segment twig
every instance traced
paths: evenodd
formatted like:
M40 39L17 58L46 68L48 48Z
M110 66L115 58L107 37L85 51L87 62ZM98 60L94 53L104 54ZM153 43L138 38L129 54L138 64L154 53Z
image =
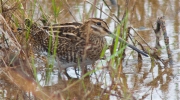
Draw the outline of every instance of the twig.
M71 11L71 8L67 1L68 0L66 0L65 4L68 5L66 7L68 10L70 14L77 23L77 20Z
M83 24L85 20L85 6L86 2L85 4L86 0L84 0L83 5L83 22L82 20Z
M163 32L165 45L166 45L166 48L169 60L169 65L172 66L173 64L172 56L171 51L169 45L169 37L167 35L165 24L164 15L162 18L161 16L158 20L158 23L160 23L161 28Z
M132 29L133 29L133 30L143 41L148 47L152 50L152 49L148 44L139 34L133 27L129 27Z
M131 17L129 20L129 22L132 22L134 13L136 13L135 9L136 5L136 0L133 2L132 10Z
M160 30L160 24L158 23L157 22L156 29L155 29L152 24L152 27L155 33L156 37L156 39L155 48L160 49L161 47L160 42L159 44L160 38L160 32L159 34Z
M118 16L117 16L114 14L112 15L116 18L119 23L117 23L121 25L121 21L119 20ZM106 6L106 8L107 6L110 11L111 12L113 12L107 4L105 0L103 0L103 1ZM119 11L118 10L118 12L119 12ZM113 18L113 20L114 20L114 19Z
M12 31L11 30L11 29L8 25L8 24L2 15L0 15L0 16L5 24L9 30L12 36L15 40L19 48L17 49L20 50L21 45L19 44Z
M100 8L100 19L102 15L102 13L103 3Z
M126 0L126 4L124 13L122 19L123 21L124 19L125 18L128 11L129 1L130 0Z
M93 5L92 10L91 17L93 17L95 11L95 7ZM96 5L97 1L98 0L94 0L93 4Z
M1 9L2 15L4 11L3 8L3 2L4 1L0 0L1 4Z
M156 56L156 51L150 47L147 43L139 34L133 27L129 27L132 29L133 29L136 34L142 39L145 44L146 42L146 44L151 50L152 51L154 52L150 52L149 55L150 55L156 59L160 61L165 65L165 64L161 58L157 55ZM144 51L147 52L147 49L146 51L142 45L141 45L139 41L135 39ZM133 39L129 36L131 40ZM130 35L131 35L131 34L130 33Z
M110 16L103 11L102 11L104 14L112 19L117 23L120 24L118 21L114 20L115 19L111 16ZM100 8L98 8L98 7L94 5L90 2L86 0L87 3L91 4L91 5L96 7L96 8L100 10Z

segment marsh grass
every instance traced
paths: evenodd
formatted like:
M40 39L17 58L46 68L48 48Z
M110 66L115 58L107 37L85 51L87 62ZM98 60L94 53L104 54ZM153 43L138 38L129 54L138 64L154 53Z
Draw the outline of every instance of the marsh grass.
M54 0L50 0L52 1L52 5L54 16L54 21L57 22L57 18L59 15L60 9L61 11L61 5L63 4L56 4L58 3Z
M35 0L36 1L32 2L31 3L30 9L32 10L25 17L26 13L25 10L23 13L23 9L26 9L22 6L25 4L23 4L19 1L16 2L20 3L17 9L20 11L19 15L16 13L12 13L12 17L13 16L11 20L15 21L14 22L13 24L14 24L16 29L20 27L21 28L25 28L25 27L21 27L26 23L23 22L26 17L30 19L31 20L29 24L31 26L33 22L35 22L33 18L34 13L37 7L38 9L39 7L41 12L43 10L41 6L38 6L36 5L37 1ZM117 59L117 54L119 58L120 57L122 52L122 49L119 49L118 52L116 52L118 48L126 48L124 47L118 47L121 45L118 42L117 38L115 41L114 50L112 56L110 56L111 62L113 62L110 66L114 66L117 61L119 61L119 59L117 60L115 60L115 58ZM30 60L28 59L24 59L31 62L30 63L31 68L28 70L31 70L33 73L34 78L39 85L38 81L39 83L37 76L38 78L38 71L35 65L35 60L33 59L36 59L34 55L33 57L33 54L30 54L31 58L30 56ZM73 83L65 89L63 89L64 91L69 88L70 89L73 84L76 84L81 81L81 82L81 86L84 92L86 93L88 91L88 87L84 81L82 79L87 76L91 75L92 73L96 72L97 69L93 69L95 70L90 71L81 77L83 78L79 81L75 81L77 82ZM55 59L57 50L58 36L55 36L55 43L56 44L52 45L53 34L50 32L51 35L50 36L48 52L48 56L49 55L52 53L49 51L53 50L50 48L54 48L52 54L53 54L53 58ZM24 45L23 43L20 43L22 47L24 46L26 47L22 49L24 50L28 52L29 52L27 48L31 48L32 47L28 47L29 34L31 34L30 31L30 27L26 27L27 29L24 33L25 33L25 38L19 38L20 34L19 37L18 35L16 36L20 39L26 39L24 40L17 40L20 41L24 41ZM60 7L56 5L55 0L52 0L52 4L54 15L54 21L57 22L57 18L60 10ZM48 67L46 71L46 82L50 81L50 77L53 70L54 63L51 63ZM120 35L120 25L117 29L117 35ZM10 64L14 62L13 61L14 58L12 58L12 60L9 62ZM89 95L90 94L87 94L83 96L83 98L87 98L85 97ZM22 54L22 56L28 56L29 54ZM103 56L105 53L105 48L102 53ZM25 91L28 89L24 88ZM24 16L20 16L20 15L24 15ZM47 59L51 59L50 57ZM23 37L24 35L21 34ZM95 12L97 12L96 9ZM26 29L21 29L24 30ZM115 65L118 66L120 65ZM44 14L43 16L45 16ZM21 67L23 67L22 65ZM99 94L101 94L100 92ZM40 95L39 97L41 97ZM95 15L96 17L96 14ZM19 23L20 22L22 23ZM53 46L55 47L52 47Z
M41 5L39 5L37 0L32 1L28 1L30 2L29 12L25 11L27 10L24 5L26 5L27 1L24 2L16 0L17 1L12 1L18 4L16 11L20 13L12 13L12 15L7 17L13 18L8 22L9 26L13 26L10 24L13 24L15 29L19 28L19 27L23 29L21 30L26 30L26 31L18 35L17 33L16 38L18 38L18 41L22 41L24 42L20 42L21 46L20 50L17 52L22 52L18 59L23 60L23 64L15 63L14 62L14 58L11 58L11 61L5 63L10 63L10 65L18 66L21 68L31 70L27 73L29 74L33 74L32 77L28 77L22 76L23 78L19 81L22 83L14 82L17 86L22 87L21 86L24 81L30 83L28 84L32 84L29 82L35 83L35 86L30 86L34 89L40 87L40 93L30 89L28 87L18 88L22 91L22 98L24 94L25 91L26 94L26 92L33 93L33 95L28 95L36 100L36 96L39 99L44 99L44 97L52 98L55 97L55 99L59 99L61 97L62 100L71 98L76 97L85 99L88 98L94 98L98 96L98 98L102 99L109 99L112 94L112 90L117 92L114 94L117 98L126 97L125 99L131 99L133 95L129 93L128 89L126 76L122 73L123 66L122 63L125 56L125 52L126 44L119 42L118 37L121 37L125 40L128 40L127 30L128 16L129 18L128 11L126 11L124 19L120 22L115 22L116 26L114 34L116 34L117 38L114 39L112 48L110 48L111 50L111 55L105 59L107 62L107 66L102 66L102 68L96 68L86 73L78 80L69 80L68 82L64 82L65 86L60 88L60 90L54 89L59 92L56 94L61 96L59 97L54 94L45 91L42 86L39 86L38 73L37 67L36 64L35 59L38 59L34 56L34 52L31 52L30 48L33 48L28 44L30 32L30 27L25 28L24 23L23 21L24 21L26 17L30 19L31 19L30 26L34 22L36 22L36 20L34 20L35 12L37 10L39 10L42 14L43 19L45 19L45 21L49 21L48 17L46 17L47 15L43 11L47 9L42 9ZM45 79L44 79L46 84L51 81L50 78L53 72L54 62L56 60L52 60L50 59L55 59L57 54L58 38L58 33L55 37L51 31L50 34L49 38L48 54L48 58L47 63L48 63L45 67ZM109 87L106 83L107 82L105 77L101 75L101 78L105 80L105 85L105 86L109 88L102 89L100 85L98 85L102 82L97 83L97 85L91 84L91 81L90 81L84 78L101 70L103 70L103 67L107 67L108 71L110 75L110 80L112 84ZM52 5L53 17L55 23L58 22L58 16L60 15L59 11L60 12L62 4L58 5L57 3L56 5L56 0L51 0ZM84 11L82 17L86 18L92 15L93 16L98 17L100 16L96 13L100 10L95 7L96 6L91 5L91 7L89 11ZM101 54L101 58L103 58L108 47L109 46L105 46ZM29 78L36 81L28 81ZM10 37L13 42L15 40L11 37ZM25 32L25 38L21 37L22 35L23 37ZM22 75L17 72L16 71L17 75ZM5 7L5 5L10 5L8 4L4 4L3 7ZM55 39L54 44L52 43L54 40L52 39ZM113 17L107 16L111 19ZM16 45L13 47L15 48L18 46ZM76 91L72 90L74 87ZM8 0L9 3L12 0ZM96 5L95 1L93 5ZM2 9L1 8L2 13L4 13ZM79 16L80 14L80 10L78 10L79 12ZM53 58L50 57L52 54ZM1 5L3 1L1 0ZM100 11L101 13L105 13L101 11ZM50 62L48 61L52 61L52 63ZM85 7L84 10L86 10ZM86 3L88 2L83 2ZM99 76L97 79L98 80Z

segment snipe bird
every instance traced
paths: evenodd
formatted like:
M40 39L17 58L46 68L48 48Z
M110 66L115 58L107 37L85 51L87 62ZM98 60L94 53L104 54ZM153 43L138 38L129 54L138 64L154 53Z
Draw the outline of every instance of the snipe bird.
M98 60L103 49L106 44L106 41L105 36L112 35L110 36L116 37L109 30L107 23L101 19L97 18L89 18L88 20L83 23L73 22L72 23L56 24L48 26L39 27L36 23L32 23L30 26L30 41L32 45L36 50L40 50L51 51L51 54L56 48L57 52L57 56L60 62L62 67L65 68L76 66L77 66L79 62L81 65L82 61L85 65L93 64L92 63ZM126 43L127 45L128 46L145 56L149 56L147 54L133 46L129 44L125 41L119 37L119 41ZM51 44L51 47L48 46ZM28 22L28 20L25 21Z

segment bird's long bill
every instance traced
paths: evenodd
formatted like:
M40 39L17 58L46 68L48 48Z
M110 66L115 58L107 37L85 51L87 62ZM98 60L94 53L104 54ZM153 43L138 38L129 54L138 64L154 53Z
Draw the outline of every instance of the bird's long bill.
M128 43L126 43L128 42L122 39L123 38L118 37L119 42L123 42L124 43L129 47L141 54L147 57L149 56L144 52L140 50L134 46ZM111 37L116 38L116 36L110 32L109 33Z

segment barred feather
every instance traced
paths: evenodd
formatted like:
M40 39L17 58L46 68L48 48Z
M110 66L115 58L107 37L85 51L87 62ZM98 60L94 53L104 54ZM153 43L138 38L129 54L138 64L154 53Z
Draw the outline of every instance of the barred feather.
M84 61L86 64L90 64L95 61L99 59L101 52L103 48L106 43L104 36L108 34L107 32L108 28L107 24L101 19L96 18L92 18L82 23L74 22L72 23L56 24L48 26L38 27L34 22L30 27L30 33L31 39L30 41L33 46L36 50L44 51L48 51L49 45L49 40L51 35L52 37L51 45L51 49L50 47L51 54L55 48L55 41L56 37L58 37L57 54L58 57L60 61L64 64L65 64L65 67L69 67L73 65L72 64L68 65L68 63L78 64L78 61L82 62L84 55L85 57ZM94 28L90 25L93 25L98 26Z

